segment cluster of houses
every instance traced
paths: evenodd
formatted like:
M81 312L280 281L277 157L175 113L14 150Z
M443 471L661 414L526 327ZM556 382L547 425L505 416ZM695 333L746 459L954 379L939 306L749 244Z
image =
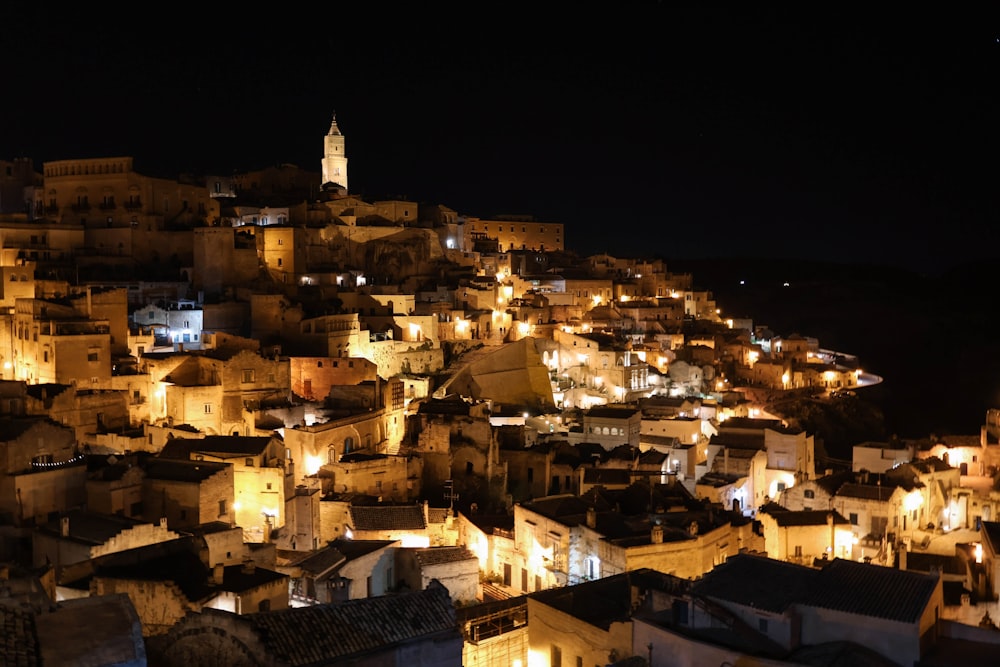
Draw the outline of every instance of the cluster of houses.
M563 225L509 215L487 220L408 201L366 201L348 192L345 140L334 119L324 141L322 176L287 165L235 176L172 180L141 175L128 157L49 161L38 174L30 160L0 161L0 387L0 617L9 638L0 650L4 664L202 665L204 654L227 665L387 664L530 665L830 664L837 656L874 665L944 665L959 645L969 652L998 644L991 629L948 620L948 609L997 599L1000 496L967 481L990 478L1000 463L1000 418L991 411L979 436L857 445L852 468L834 468L817 450L816 438L764 413L762 398L783 391L821 397L859 387L858 365L798 334L782 337L747 320L727 320L689 274L671 274L662 260L578 256L567 250ZM932 538L959 530L978 536L931 558Z

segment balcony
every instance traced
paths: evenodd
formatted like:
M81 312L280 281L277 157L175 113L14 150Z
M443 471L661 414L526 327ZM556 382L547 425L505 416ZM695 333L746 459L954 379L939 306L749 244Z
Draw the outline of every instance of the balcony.
M105 211L109 211L116 210L117 206L114 201L106 201L99 204L100 210Z
M124 203L124 208L128 211L136 211L142 209L142 204L140 200L136 199L134 200L130 200Z

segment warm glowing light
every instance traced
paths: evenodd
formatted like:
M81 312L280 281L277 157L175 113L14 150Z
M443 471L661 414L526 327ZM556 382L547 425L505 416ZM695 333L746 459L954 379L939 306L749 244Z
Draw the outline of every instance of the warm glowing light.
M520 335L525 336L529 334L531 330L531 325L526 322L518 322L518 331Z
M981 564L983 556L983 548L981 543L975 543L974 550L975 548L975 559L977 564Z
M903 502L904 511L911 512L920 508L923 504L923 497L919 491L912 491L905 496Z
M242 509L242 504L240 501L236 501L233 503L233 507L234 511L238 511Z
M307 454L304 458L304 471L307 476L316 474L320 469L323 463L323 456Z
M595 294L592 298L593 304L595 307L600 305L602 302L602 297L599 295Z

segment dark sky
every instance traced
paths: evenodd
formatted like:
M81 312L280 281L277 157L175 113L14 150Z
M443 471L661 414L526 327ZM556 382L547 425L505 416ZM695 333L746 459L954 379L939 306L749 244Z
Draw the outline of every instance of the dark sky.
M820 7L695 8L640 2L617 7L593 4L494 4L381 6L359 11L342 2L278 14L276 9L237 18L215 10L166 19L157 16L110 17L79 4L53 13L42 6L6 10L0 28L4 57L0 128L0 159L28 156L37 161L130 154L139 172L155 175L235 171L288 162L319 172L323 139L333 110L346 137L351 191L369 198L397 196L449 206L466 215L525 214L565 224L567 245L579 251L682 258L729 256L881 262L929 270L969 257L994 257L990 228L996 221L999 28L995 9L901 11Z

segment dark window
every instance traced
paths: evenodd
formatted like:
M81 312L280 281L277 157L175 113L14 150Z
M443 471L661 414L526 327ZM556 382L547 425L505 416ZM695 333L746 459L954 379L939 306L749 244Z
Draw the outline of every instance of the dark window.
M850 524L855 526L858 525L858 514L856 513L850 513L849 516Z
M812 499L815 497L815 493L813 489L808 489L804 491L804 497L808 499Z

